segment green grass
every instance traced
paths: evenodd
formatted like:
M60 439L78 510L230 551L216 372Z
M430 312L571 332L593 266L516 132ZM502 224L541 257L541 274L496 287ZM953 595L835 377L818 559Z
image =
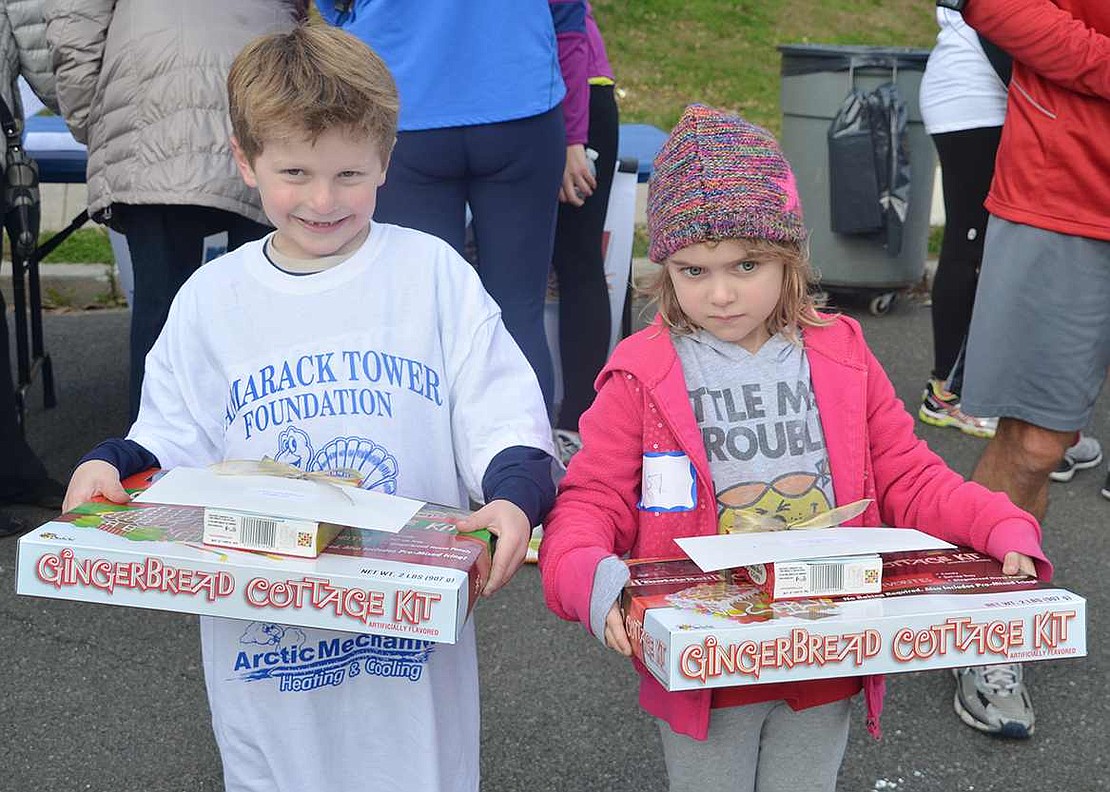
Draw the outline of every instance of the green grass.
M688 103L699 101L737 113L777 134L781 131L781 113L779 101L781 57L776 47L782 44L853 44L930 49L936 37L934 4L923 0L669 0L591 0L616 77L622 123L651 123L668 132ZM646 234L638 227L633 256L646 256ZM930 236L930 255L937 255L941 227Z
M632 254L633 258L647 258L649 247L649 240L646 225L636 224L634 228L633 245Z
M593 0L592 4L617 78L622 123L649 123L669 131L688 103L697 101L734 111L778 134L782 129L779 103L780 73L778 45L800 43L930 47L935 38L934 5L926 0L678 0ZM86 227L73 234L46 261L111 263L114 259L103 227ZM636 237L634 255L646 255L646 238ZM940 243L931 240L930 251Z
M778 134L781 128L779 102L780 66L779 44L806 43L930 47L936 35L933 3L915 0L655 0L593 0L593 6L621 92L620 107L622 122L650 123L669 131L689 102L698 101L736 112Z
M939 256L944 232L944 226L930 226L930 231L928 241L928 254L930 258L936 258Z
M44 259L44 263L74 263L109 264L115 262L106 230L99 226L91 226L77 230ZM10 261L10 244L6 233L3 239L3 260ZM52 231L42 232L39 241L40 246L56 234Z
M112 263L114 259L107 232L102 226L80 228L64 241L44 260L48 263ZM44 232L40 245L54 236L54 232Z

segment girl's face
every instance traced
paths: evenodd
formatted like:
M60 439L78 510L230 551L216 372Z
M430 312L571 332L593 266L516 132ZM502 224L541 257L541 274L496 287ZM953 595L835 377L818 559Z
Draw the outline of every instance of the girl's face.
M718 242L693 244L676 252L665 263L680 307L690 322L722 340L737 344L753 354L770 338L766 322L779 303L783 288L784 266L781 260L765 256L755 257L743 240L731 239Z

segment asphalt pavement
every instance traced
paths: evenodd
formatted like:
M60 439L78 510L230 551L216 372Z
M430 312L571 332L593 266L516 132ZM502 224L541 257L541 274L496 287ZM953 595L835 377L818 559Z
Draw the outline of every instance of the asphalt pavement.
M9 792L91 790L95 792L160 792L222 789L220 762L210 730L194 616L15 596L16 539L0 539L0 789ZM1088 658L1033 664L1028 675L1037 714L1036 734L1029 741L1005 741L975 732L959 722L952 709L953 680L946 670L890 677L881 742L867 736L859 704L838 788L843 792L1013 792L1110 789L1103 725L1110 720L1110 698L1104 688L1110 655L1099 641L1108 599L1105 581L1110 503L1099 495L1104 468L1079 472L1070 484L1053 484L1050 512L1044 529L1046 550L1057 566L1057 583L1088 597ZM660 792L667 786L656 725L636 707L636 676L623 658L604 650L577 625L558 621L543 605L537 569L526 566L505 590L476 608L483 692L482 769L484 791L629 790ZM75 461L98 440L126 431L127 314L123 309L49 314L45 317L46 343L54 361L59 406L44 412L37 387L32 393L27 435L56 477L65 479ZM881 318L853 309L902 398L914 408L930 365L931 341L928 306L903 299ZM984 443L951 430L919 426L919 433L958 471L969 473ZM1110 445L1110 419L1101 404L1092 431ZM50 513L24 508L17 513L33 524L47 521Z

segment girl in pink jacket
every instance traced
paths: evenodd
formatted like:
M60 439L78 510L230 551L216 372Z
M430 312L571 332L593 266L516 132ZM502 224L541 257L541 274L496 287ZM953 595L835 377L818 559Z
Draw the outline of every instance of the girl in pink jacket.
M620 558L680 557L675 538L724 532L743 514L789 524L862 498L872 501L857 521L863 525L910 526L1001 559L1005 573L1051 577L1051 566L1041 551L1039 524L1004 496L962 479L913 434L913 424L853 319L817 313L810 296L806 236L792 172L772 135L759 127L705 106L689 106L655 161L647 205L651 260L663 265L653 290L661 310L653 325L621 342L598 379L597 401L581 418L583 450L573 458L546 526L539 561L548 605L559 617L580 621L606 645L628 656L632 650L617 603L629 573ZM847 740L850 698L864 689L870 730L876 735L884 685L879 677L820 680L667 693L639 663L642 708L659 719L671 790L833 790Z

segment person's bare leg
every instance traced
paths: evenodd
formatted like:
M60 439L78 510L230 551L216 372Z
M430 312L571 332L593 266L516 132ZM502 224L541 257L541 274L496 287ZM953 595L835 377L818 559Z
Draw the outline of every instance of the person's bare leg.
M1046 429L1012 418L1000 418L994 438L988 444L970 478L992 490L1006 493L1017 506L1029 512L1039 521L1043 522L1047 510L1049 474L1057 465L1074 438L1074 431L1061 432Z
M1075 433L1048 430L1011 418L1001 418L995 436L987 445L972 475L972 479L992 490L1005 493L1016 505L1032 514L1039 522L1043 522L1047 510L1049 475L1074 439ZM954 707L963 722L979 730L1010 738L1028 738L1035 730L1035 718L1031 699L1024 681L1023 666L1018 663L1001 664L953 669L956 680Z

